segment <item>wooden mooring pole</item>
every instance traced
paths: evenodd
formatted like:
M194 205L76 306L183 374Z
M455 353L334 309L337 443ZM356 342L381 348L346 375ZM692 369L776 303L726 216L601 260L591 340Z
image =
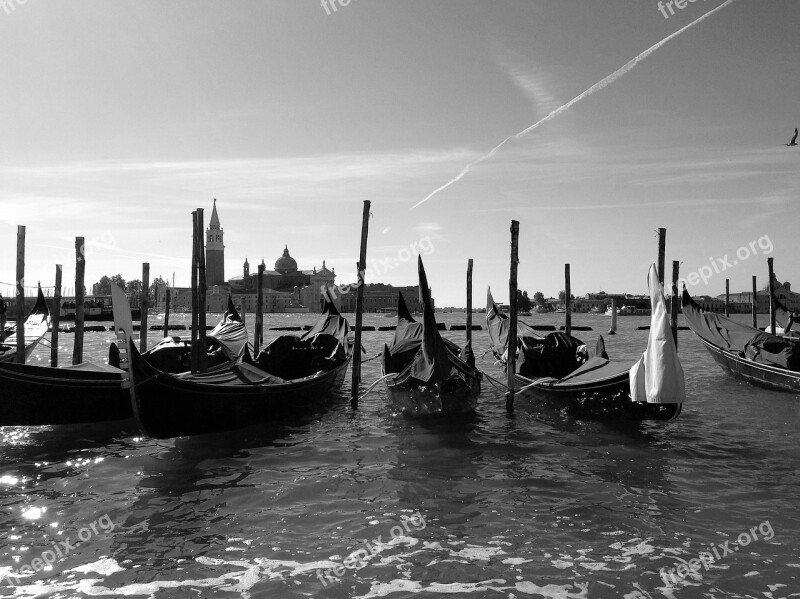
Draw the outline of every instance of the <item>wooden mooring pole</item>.
M679 261L673 261L672 272L672 294L670 306L671 308L671 328L676 350L678 346L678 310L680 302L678 289L679 267Z
M16 352L15 361L21 364L25 364L25 339L24 322L25 318L24 311L24 284L25 262L25 242L26 230L25 226L18 226L17 239L16 289Z
M192 306L191 341L191 372L195 375L198 371L199 362L198 353L198 317L197 288L198 244L197 213L193 210L192 215L193 226L192 249L191 278L191 300Z
M7 304L0 293L0 344L5 340L7 320Z
M53 308L51 314L51 324L52 328L51 337L51 358L50 363L51 367L58 367L58 344L60 320L62 276L62 264L56 264L55 285L53 300Z
M168 336L171 298L171 293L169 285L165 285L165 306L164 323L163 336L166 337Z
M257 285L258 283L257 294L257 300L253 346L254 347L253 354L254 357L258 356L261 344L263 341L263 312L264 308L263 303L263 281L265 268L265 264L261 262L258 266Z
M367 244L370 209L370 200L365 200L363 209L359 261L357 265L357 274L358 272L356 299L355 330L353 353L351 395L351 407L357 410L361 375L361 360L363 315L364 305L364 279L366 267Z
M572 330L571 311L571 289L570 264L565 264L565 331L567 335L571 335Z
M768 257L768 270L769 282L768 286L769 294L769 312L770 328L769 332L776 335L776 316L773 291L774 271L773 257Z
M472 351L472 285L473 263L473 258L468 259L466 288L466 342Z
M76 253L75 298L75 326L73 356L73 366L83 362L84 328L84 302L85 296L84 291L85 259L84 237L76 237L75 247Z
M140 307L140 353L144 353L147 348L148 312L149 306L149 263L143 263L142 289Z
M198 262L197 290L198 294L198 368L199 372L203 372L207 369L206 318L206 312L207 308L206 301L207 288L206 283L205 246L204 217L204 208L197 208L196 212L197 226Z
M752 276L752 295L751 308L752 324L753 328L758 328L757 309L757 278L756 275Z
M518 285L517 279L518 271L518 253L519 221L512 220L510 231L511 237L510 273L509 284L509 315L510 319L508 336L506 365L507 375L506 411L513 412L514 407L517 339L518 315L517 297Z
M666 228L658 228L658 273L659 281L663 286L665 279L664 273L665 269L665 252L666 232Z
M612 318L612 322L611 327L608 333L610 335L616 335L617 323L617 315L618 305L616 297L612 297L611 304Z
M729 279L725 279L725 303L724 308L725 316L728 317L730 316L730 283Z

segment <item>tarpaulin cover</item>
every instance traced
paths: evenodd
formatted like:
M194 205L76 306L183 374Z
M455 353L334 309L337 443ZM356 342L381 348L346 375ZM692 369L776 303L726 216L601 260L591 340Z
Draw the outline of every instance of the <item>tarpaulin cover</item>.
M684 375L672 334L670 321L662 288L655 265L650 266L648 282L651 299L651 323L647 347L641 358L630 370L631 399L635 401L659 404L672 404L686 402Z

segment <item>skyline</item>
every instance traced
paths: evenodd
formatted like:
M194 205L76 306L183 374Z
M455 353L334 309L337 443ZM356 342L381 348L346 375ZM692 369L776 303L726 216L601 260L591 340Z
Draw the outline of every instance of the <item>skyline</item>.
M617 0L598 5L516 1L350 2L329 13L315 0L246 1L225 6L210 2L92 2L51 5L29 1L0 14L0 46L8 58L0 67L9 89L8 107L0 115L4 135L0 226L7 240L0 281L14 281L16 225L27 225L26 280L52 285L56 262L64 265L64 288L74 284L74 237L85 236L87 247L86 287L108 274L141 279L141 263L149 260L151 277L176 275L177 286L188 286L191 251L191 210L204 207L206 226L216 197L226 245L226 278L239 274L245 258L271 266L286 244L302 270L325 263L336 270L338 284L355 280L362 200L372 200L368 262L384 263L427 237L435 249L423 257L438 305L463 306L467 258L475 259L473 304L479 306L489 284L500 302L507 294L510 220L520 220L519 288L555 297L563 287L563 264L571 263L573 291L647 293L647 266L657 258L656 228L667 228L667 275L673 260L681 260L681 277L724 260L725 270L690 288L691 294L719 295L730 277L732 291L748 291L752 274L766 284L766 256L773 256L779 281L798 280L796 223L800 153L786 145L800 120L798 79L788 76L800 55L792 41L800 7L786 0L757 5L751 0L688 3L665 19L654 1L632 6ZM548 116L660 42L715 10L710 16L664 44L624 75L483 161L487 151ZM408 259L369 282L416 285L416 264ZM468 165L475 164L468 175L418 207L410 209ZM754 242L757 251L738 261L736 253ZM757 241L767 237L773 250L767 255Z

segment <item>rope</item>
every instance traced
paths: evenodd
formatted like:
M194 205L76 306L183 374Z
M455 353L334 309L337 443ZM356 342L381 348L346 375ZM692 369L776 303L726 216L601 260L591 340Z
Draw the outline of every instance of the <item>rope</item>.
M395 377L397 373L390 373L383 376L376 380L373 384L369 386L365 393L358 397L358 401L360 401L366 397L373 389L377 385L381 382L390 377Z
M362 364L373 360L382 356L383 354L383 352L379 352L379 353L372 357L367 359L362 359L361 362Z
M508 387L506 385L484 372L480 373L488 380L496 390L503 392L507 391Z

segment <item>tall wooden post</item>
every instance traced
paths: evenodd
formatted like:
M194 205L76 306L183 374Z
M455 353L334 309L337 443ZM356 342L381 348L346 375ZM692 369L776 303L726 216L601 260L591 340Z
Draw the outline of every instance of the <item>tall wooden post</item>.
M198 305L197 301L198 249L198 244L197 213L193 210L192 215L193 226L192 249L191 278L192 327L191 332L191 372L194 374L198 372L199 357L198 356Z
M473 262L473 258L468 259L467 274L467 280L466 285L467 285L466 308L466 341L471 349L472 335L472 284Z
M7 304L0 293L0 344L5 340L7 320Z
M672 294L670 306L671 308L671 328L676 350L678 346L678 308L680 303L678 287L679 269L679 261L673 261L672 274Z
M506 365L507 375L506 411L512 412L514 408L515 384L518 317L517 295L518 287L517 281L518 267L518 252L519 222L512 219L511 228L511 245L509 291L509 313L510 319L508 336Z
M253 354L255 358L260 350L260 346L263 341L263 312L264 308L263 303L263 281L265 268L265 264L261 263L258 266L257 285L258 283L257 294L257 301L255 321L254 339L253 344L254 347Z
M150 302L149 301L149 263L143 263L142 292L140 306L140 353L144 353L147 349L148 311Z
M571 335L572 330L571 313L571 295L570 264L565 264L565 310L566 308L565 317L565 331L567 335Z
M18 226L17 239L16 289L16 352L15 361L21 364L25 364L25 336L24 323L25 319L24 300L25 247L25 242L26 230L25 226Z
M753 328L758 328L757 309L757 278L754 274L752 277L752 297L751 308L752 324Z
M725 316L728 317L730 316L730 309L729 305L730 301L730 288L729 279L726 279L725 282Z
M206 280L205 250L204 213L204 208L196 208L198 253L198 278L197 282L198 300L198 370L203 373L207 368L206 333L206 295L207 291Z
M53 308L51 314L51 323L52 327L51 340L51 358L50 363L51 367L58 367L58 343L60 320L62 276L62 265L57 263L56 267L54 297L53 295Z
M665 228L659 228L658 231L658 273L659 281L663 286L665 279L664 273L665 269L665 252L666 230Z
M76 265L75 290L75 324L73 358L73 366L83 362L84 320L84 282L85 270L84 237L76 237Z
M776 317L773 290L774 272L773 257L768 257L768 270L769 282L768 286L769 294L769 304L770 332L776 335Z
M617 319L618 303L616 297L612 297L611 309L612 313L612 322L611 327L608 333L610 335L615 335L617 327Z
M164 322L163 337L168 337L169 321L171 302L171 293L170 288L167 284L165 287L165 305Z
M355 335L353 353L351 395L351 407L355 410L358 406L359 387L361 375L361 348L364 302L364 293L368 232L370 209L371 202L365 199L363 210L359 261L357 265L358 278L357 283L355 325Z

